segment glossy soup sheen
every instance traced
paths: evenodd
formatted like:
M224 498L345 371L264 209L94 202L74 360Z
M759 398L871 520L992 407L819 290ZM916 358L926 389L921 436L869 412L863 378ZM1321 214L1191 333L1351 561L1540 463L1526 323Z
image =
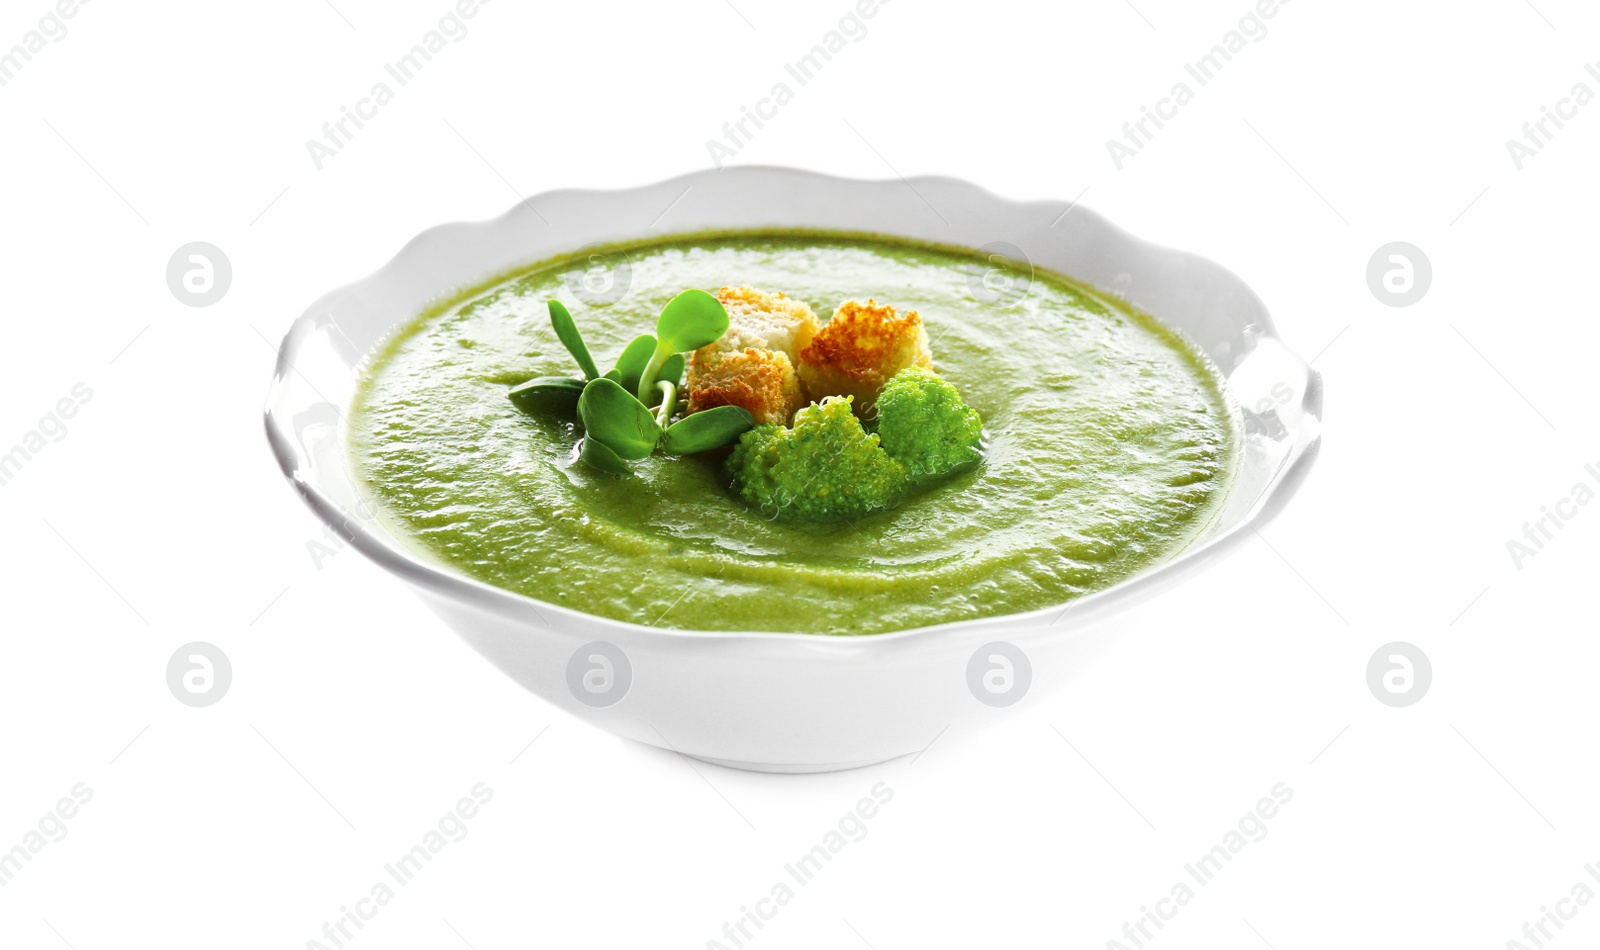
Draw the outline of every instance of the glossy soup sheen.
M1025 270L989 275L1028 291L996 300L982 282L989 263L953 250L863 238L805 234L738 234L685 238L628 246L627 292L613 304L591 305L580 294L588 257L541 264L422 315L374 354L354 402L350 431L352 461L385 525L433 558L471 577L544 601L619 620L680 629L868 634L1052 607L1109 586L1178 552L1206 528L1232 475L1237 428L1213 367L1189 345L1151 319L1066 279ZM652 331L661 306L682 289L747 284L807 301L824 321L844 299L868 297L920 312L930 335L937 369L986 420L986 463L887 512L849 524L818 526L768 521L730 496L720 480L720 457L649 458L624 480L576 463L571 429L524 415L505 398L508 387L537 375L577 375L576 367L551 330L545 301L555 296L569 307L603 371L632 337Z

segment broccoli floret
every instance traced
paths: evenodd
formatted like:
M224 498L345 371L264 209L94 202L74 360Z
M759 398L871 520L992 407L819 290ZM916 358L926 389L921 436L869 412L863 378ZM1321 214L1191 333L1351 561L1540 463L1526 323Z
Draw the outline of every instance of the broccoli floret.
M982 456L982 419L976 411L965 405L955 387L927 369L912 367L899 372L888 381L876 403L877 431L883 451L905 466L910 482L920 484L939 479L978 462Z
M768 424L746 431L724 465L735 494L769 519L829 522L858 517L894 504L906 484L906 468L888 456L879 445L879 436L868 434L851 411L852 397L831 397L796 412L793 428Z

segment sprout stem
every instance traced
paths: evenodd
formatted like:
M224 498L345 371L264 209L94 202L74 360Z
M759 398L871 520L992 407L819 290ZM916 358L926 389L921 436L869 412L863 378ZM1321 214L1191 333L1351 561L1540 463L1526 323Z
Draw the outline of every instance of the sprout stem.
M676 385L670 381L662 380L657 384L662 393L662 401L657 414L656 421L661 428L665 429L676 408Z
M655 351L641 375L637 394L639 401L648 405L651 392L655 389L657 376L667 360L672 354L668 344L658 339Z

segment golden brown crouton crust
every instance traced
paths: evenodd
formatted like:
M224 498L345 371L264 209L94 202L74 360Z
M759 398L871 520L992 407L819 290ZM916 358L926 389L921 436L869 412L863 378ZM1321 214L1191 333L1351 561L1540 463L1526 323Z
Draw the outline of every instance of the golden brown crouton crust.
M821 325L815 314L806 303L786 297L782 292L771 294L746 285L735 288L724 286L716 295L729 314L731 332L725 339L751 339L751 344L785 353L793 364L798 361L800 352L811 342ZM740 348L734 345L722 347L728 349Z
M690 363L687 382L688 400L686 412L690 414L723 405L739 406L750 412L757 423L787 425L794 412L805 405L797 375L786 354L778 351L748 346L739 352L697 350Z
M868 415L886 380L911 365L932 369L932 357L926 330L917 311L899 315L891 305L878 305L870 297L868 302L846 301L800 354L799 374L810 399L817 400L830 395L854 395L854 407L859 415Z
M729 314L729 329L723 337L697 350L691 357L687 385L687 414L723 405L737 405L750 411L758 424L772 423L787 425L794 412L806 404L794 365L800 351L809 344L821 326L815 315L804 302L745 286L720 288L717 297Z

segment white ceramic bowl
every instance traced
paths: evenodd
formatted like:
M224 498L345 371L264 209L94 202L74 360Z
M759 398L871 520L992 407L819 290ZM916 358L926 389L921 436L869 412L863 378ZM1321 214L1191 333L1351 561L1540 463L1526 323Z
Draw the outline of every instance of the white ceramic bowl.
M1154 592L1210 563L1283 506L1308 470L1320 443L1321 377L1279 341L1263 304L1238 278L1206 259L1138 241L1089 210L1057 201L1013 202L952 178L854 181L787 168L729 167L633 189L610 191L563 190L538 195L491 222L437 226L414 239L381 271L316 301L291 327L282 345L266 411L266 432L283 471L314 511L362 553L407 581L460 636L510 677L546 700L615 734L725 765L769 771L826 771L874 763L925 749L946 727L978 727L1043 698L1081 671L1100 643L1139 622L1139 605ZM1245 423L1237 481L1205 536L1174 557L1121 584L1063 607L871 636L835 638L800 634L701 632L661 629L598 617L489 586L443 567L377 526L361 499L346 456L344 418L364 358L385 336L437 300L498 274L590 245L677 233L763 228L801 228L874 233L975 249L1002 243L1020 251L1036 267L1068 275L1126 300L1188 336L1220 366ZM1006 706L981 701L969 686L969 669L1000 668L995 642L1010 644L1031 668L1031 682L1000 676L989 695L1020 700ZM589 687L572 686L610 650L619 651L627 670L592 674Z

